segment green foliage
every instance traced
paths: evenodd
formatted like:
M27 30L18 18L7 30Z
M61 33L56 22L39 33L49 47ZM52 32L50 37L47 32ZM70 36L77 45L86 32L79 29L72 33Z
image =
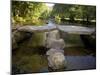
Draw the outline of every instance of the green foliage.
M84 5L86 6L82 5L77 5L63 4L55 4L54 8L53 8L51 16L54 16L57 21L56 17L58 16L63 19L68 18L70 18L68 19L72 22L77 19L81 20L81 18L84 22L84 20L87 21L96 20L96 7L94 6L88 6ZM58 18L58 20L59 20L59 19Z
M86 18L88 22L90 20L95 20L96 18L96 7L90 6L84 6L82 7L83 13L83 18Z
M61 18L58 16L60 15L56 16L55 17L55 21L59 24L61 22Z
M42 25L46 22L44 21L47 17L48 19L49 13L50 12L48 8L45 4L45 3L30 2L25 2L27 1L23 2L25 1L12 1L12 23L16 25L16 24L27 25L25 24L38 25Z
M95 22L96 18L96 7L94 6L78 5L62 4L55 4L53 8L54 9L49 8L45 3L34 2L20 1L12 1L12 23L16 25L16 24L25 25L42 25L46 23L46 19L47 21L50 17L54 17L56 22L58 23L62 22L61 19L64 19L69 18L70 22L76 22L75 20L81 21L85 21L90 22L92 20L94 20Z

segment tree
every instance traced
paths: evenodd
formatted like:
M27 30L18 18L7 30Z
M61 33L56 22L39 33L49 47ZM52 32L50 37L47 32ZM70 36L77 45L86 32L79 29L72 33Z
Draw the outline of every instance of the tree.
M19 1L12 1L12 16L13 22L22 23L23 25L24 21L26 24L26 22L30 24L31 23L36 24L40 24L37 22L41 22L40 17L44 18L42 20L49 15L49 11L47 5L46 7L45 3L33 2Z
M86 19L87 23L88 22L91 20L96 19L96 7L94 6L82 6L83 14L83 19Z
M82 18L83 22L85 19L88 23L90 20L95 20L96 18L96 7L94 6L78 5L74 5L66 4L55 4L55 5L52 11L52 16L56 16L62 19L67 18L69 18L71 22L74 22L75 19L80 19L81 20Z

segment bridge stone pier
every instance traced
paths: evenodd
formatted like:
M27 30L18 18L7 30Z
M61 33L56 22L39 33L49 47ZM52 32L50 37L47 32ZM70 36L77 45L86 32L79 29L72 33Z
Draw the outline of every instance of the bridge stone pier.
M53 70L62 69L64 68L64 65L66 65L67 61L65 61L64 51L63 48L65 47L65 43L63 39L62 35L71 34L86 35L90 35L90 36L95 32L95 28L91 28L79 26L75 26L69 25L71 26L66 25L68 26L64 25L60 25L46 26L48 25L40 26L36 26L29 25L25 26L19 27L15 29L16 28L12 28L13 32L12 33L12 43L13 45L14 43L13 48L16 48L17 47L17 43L23 40L29 39L33 36L31 35L35 33L39 33L43 32L45 35L45 39L44 37L45 41L45 47L49 48L48 49L48 51L46 53L48 62L48 66Z

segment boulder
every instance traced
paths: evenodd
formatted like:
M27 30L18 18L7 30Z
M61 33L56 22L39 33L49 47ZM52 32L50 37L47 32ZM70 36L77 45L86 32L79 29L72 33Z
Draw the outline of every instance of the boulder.
M58 49L63 49L65 46L64 40L62 39L56 40L58 39L48 39L47 42L47 48L51 48Z
M64 40L62 39L60 39L59 31L58 30L54 30L54 31L47 32L46 35L46 47L49 48L59 49L63 49L65 45Z
M53 68L51 69L56 70L59 69L57 70L62 69L65 67L66 63L65 56L64 55L64 51L63 50L51 49L49 50L48 50L46 54L48 57L47 56L48 63L48 67Z
M18 43L19 44L30 38L31 38L32 34L33 33L27 32L21 32L16 30L16 32L15 30L12 34L12 49L16 49L18 47Z
M55 31L51 31L47 32L47 39L60 39L59 31L57 30L53 30Z

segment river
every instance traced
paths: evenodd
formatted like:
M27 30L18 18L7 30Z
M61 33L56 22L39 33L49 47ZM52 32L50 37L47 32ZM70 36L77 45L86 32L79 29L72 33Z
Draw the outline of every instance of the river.
M80 39L79 35L72 35L68 34L66 39L65 37L64 39L66 43L66 48L64 48L65 55L67 63L66 65L66 69L64 71L82 70L93 69L97 68L96 67L96 56L93 56L93 54L92 50L84 48L84 46L81 40ZM40 73L49 72L48 67L47 60L45 54L43 55L33 52L33 51L38 49L33 48L35 49L31 48L26 48L25 50L23 49L24 50L20 49L18 50L12 55L13 57L12 56L13 63L12 61L13 67L12 65L12 70L15 75L15 73L17 74L32 73ZM53 26L55 25L54 22L50 21L49 20L47 25L49 26ZM44 49L45 48L41 48L42 52ZM41 51L40 52L41 54Z

